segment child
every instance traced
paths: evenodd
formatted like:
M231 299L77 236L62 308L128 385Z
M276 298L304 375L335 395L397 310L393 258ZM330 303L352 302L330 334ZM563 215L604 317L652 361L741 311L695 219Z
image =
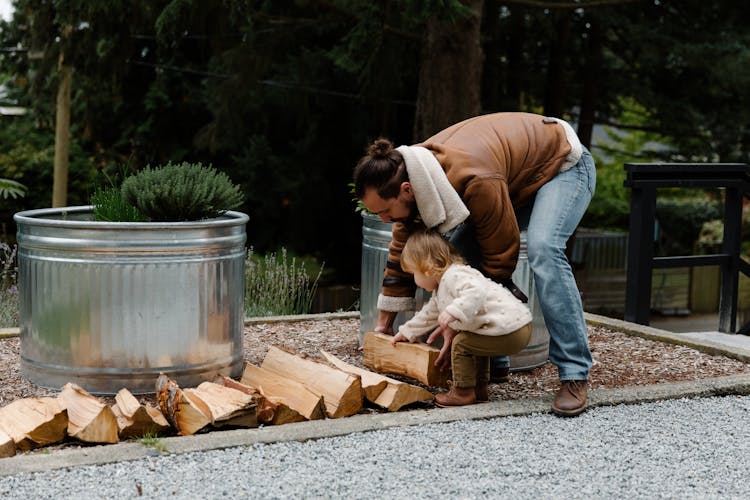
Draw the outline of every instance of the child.
M431 298L413 318L400 327L392 342L414 341L437 327L448 327L458 332L453 339L450 347L453 382L450 392L436 395L435 400L438 407L458 406L488 401L489 356L515 354L528 345L530 339L532 315L528 308L507 289L483 276L479 271L469 266L451 245L437 233L432 231L419 231L411 235L404 246L401 256L401 265L404 271L412 273L417 285L433 293Z

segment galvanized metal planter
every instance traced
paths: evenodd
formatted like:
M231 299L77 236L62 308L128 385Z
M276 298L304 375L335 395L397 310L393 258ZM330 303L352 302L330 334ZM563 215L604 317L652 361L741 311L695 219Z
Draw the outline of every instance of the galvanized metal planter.
M377 298L380 291L388 253L388 249L391 239L391 224L382 222L376 215L362 213L363 229L360 302L360 344L364 333L373 329L377 320ZM529 267L526 246L526 233L521 232L521 246L517 265L512 277L513 281L529 298L528 304L533 316L531 341L528 346L517 354L510 357L511 370L516 371L530 370L547 362L549 350L549 334L547 330L536 293L533 274ZM397 315L393 330L413 316L413 312L402 312ZM417 309L430 298L428 293L418 288L417 297Z
M154 223L114 223L93 221L91 206L22 211L13 216L18 226L21 365L23 375L36 385L57 389L71 380L94 394L112 394L124 387L135 393L152 392L159 372L165 372L183 386L193 386L220 373L232 376L240 375L243 362L244 268L247 215L231 211L218 218L192 222Z

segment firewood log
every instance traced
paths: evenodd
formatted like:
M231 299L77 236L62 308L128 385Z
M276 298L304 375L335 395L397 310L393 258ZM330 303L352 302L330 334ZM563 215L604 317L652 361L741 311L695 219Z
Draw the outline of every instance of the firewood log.
M211 418L211 424L216 427L228 426L257 427L258 423L256 412L256 402L253 396L232 388L211 382L203 382L195 389L183 389L192 399L199 398L209 410Z
M366 398L373 403L392 412L412 403L426 401L431 401L434 397L432 393L420 387L396 380L358 367L345 362L326 352L321 350L324 357L333 365L344 371L362 376L361 377Z
M377 372L395 374L414 379L428 386L447 387L448 372L441 372L434 364L439 354L440 350L425 343L417 342L418 343L401 342L394 346L391 342L392 336L372 331L365 333L363 345L365 366Z
M12 438L18 450L29 450L34 448L59 442L65 439L68 425L68 417L67 412L57 398L47 397L40 398L26 398L15 401L0 409L0 428Z
M0 409L0 428L12 438L18 450L25 451L38 447L59 442L65 439L68 422L67 412L57 398L47 397L40 398L26 398L15 401Z
M191 435L207 427L211 422L210 411L202 401L193 399L181 389L177 383L164 374L160 374L156 382L156 394L159 407L170 424L182 435Z
M241 380L242 384L255 388L259 391L271 402L278 405L275 411L272 423L276 425L307 420L317 420L325 417L325 408L322 395L315 393L301 383L276 373L251 364L246 364Z
M115 397L115 403L111 408L117 420L120 438L139 437L149 434L160 434L165 432L170 428L170 424L159 410L148 404L142 405L127 389L122 388Z
M323 396L327 416L331 418L350 416L357 413L363 406L363 393L360 377L342 371L315 360L307 359L271 346L265 357L261 367L297 381L303 384L314 392Z
M94 443L119 443L117 420L111 408L103 402L74 383L67 383L62 389L58 397L63 407L67 409L68 415L68 435L83 442Z
M3 458L13 456L16 454L16 446L14 441L8 434L1 430L0 431L0 458Z
M279 403L273 403L256 388L244 384L224 375L217 375L215 382L250 395L254 397L256 402L256 415L259 423L268 424L274 423L274 419Z
M321 350L321 353L328 363L345 372L360 376L364 397L369 401L374 402L378 395L385 389L388 384L385 377L376 373L356 367L337 358L331 354Z

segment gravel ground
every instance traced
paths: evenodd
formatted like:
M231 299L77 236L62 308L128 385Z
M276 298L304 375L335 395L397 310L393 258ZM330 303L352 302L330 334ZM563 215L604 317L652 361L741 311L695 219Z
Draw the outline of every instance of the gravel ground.
M0 496L4 498L51 498L96 499L147 497L184 499L236 497L247 498L463 498L510 497L515 499L580 498L666 498L737 499L750 497L747 475L750 458L750 397L726 397L595 408L572 420L545 414L399 428L311 441L267 444L144 459L130 462L22 474L0 478Z

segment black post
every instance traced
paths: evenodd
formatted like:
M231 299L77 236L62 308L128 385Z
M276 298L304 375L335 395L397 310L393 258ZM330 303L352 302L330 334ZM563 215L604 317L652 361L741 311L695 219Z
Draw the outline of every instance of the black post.
M656 191L654 187L647 187L633 186L631 196L631 207L628 245L626 295L624 320L648 326L650 319L650 306L654 249L653 246L655 221Z
M736 319L738 292L738 278L740 243L742 208L742 194L737 187L727 187L725 191L725 207L722 252L731 256L720 267L721 284L719 314L719 332L734 333L736 326Z

